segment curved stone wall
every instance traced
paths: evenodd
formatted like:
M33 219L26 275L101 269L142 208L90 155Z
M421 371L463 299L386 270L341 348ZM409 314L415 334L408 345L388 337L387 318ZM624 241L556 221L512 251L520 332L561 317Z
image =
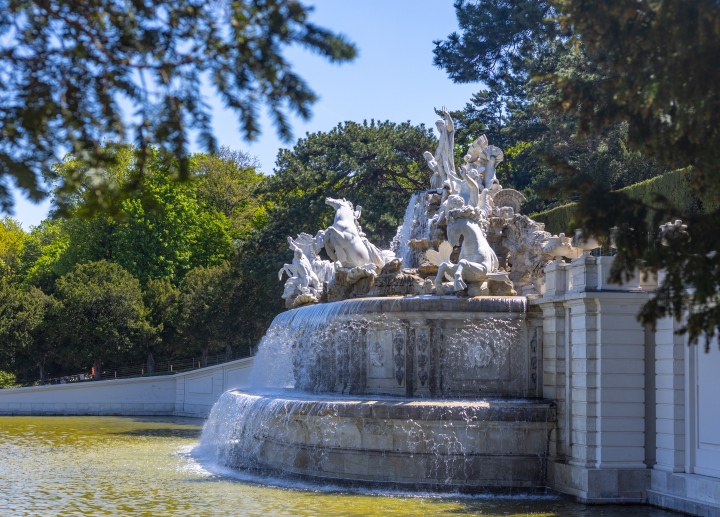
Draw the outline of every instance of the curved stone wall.
M259 468L317 477L360 481L505 488L531 488L544 486L548 436L554 425L554 409L550 404L537 402L433 401L402 399L387 400L318 398L301 397L293 393L260 395L233 390L225 393L213 410L203 435L203 445L215 447L218 455L230 466Z
M430 296L390 298L364 298L296 309L278 316L272 327L284 329L283 339L290 342L293 365L294 387L307 392L365 394L431 398L466 397L541 397L538 387L538 345L541 338L540 319L528 314L524 297L499 297L465 298ZM277 351L272 357L283 355Z

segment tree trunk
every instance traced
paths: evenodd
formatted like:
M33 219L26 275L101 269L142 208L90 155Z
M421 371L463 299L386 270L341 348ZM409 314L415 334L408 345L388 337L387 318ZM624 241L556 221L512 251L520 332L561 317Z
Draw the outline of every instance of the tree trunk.
M44 366L45 360L43 359L39 362L40 378L40 385L44 385L45 383L45 377Z
M94 360L94 367L93 365L94 373L94 379L99 381L100 377L101 359L98 358Z
M226 341L225 356L225 360L229 362L232 358L232 347L230 341Z
M201 367L203 368L207 366L207 359L208 349L206 348L205 347L202 351L201 363Z
M155 364L154 358L152 352L148 352L147 365L147 372L149 373L153 373Z

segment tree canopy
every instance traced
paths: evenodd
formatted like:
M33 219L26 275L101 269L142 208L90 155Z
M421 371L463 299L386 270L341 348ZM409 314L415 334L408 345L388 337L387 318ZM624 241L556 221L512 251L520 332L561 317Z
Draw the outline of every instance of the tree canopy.
M332 221L335 213L324 203L325 197L348 198L355 204L362 206L361 224L369 239L388 246L401 220L411 193L427 188L431 173L422 156L423 152L436 146L436 140L424 126L414 126L409 123L396 124L389 122L364 121L364 123L346 122L327 132L317 132L300 139L292 149L279 152L273 176L267 177L257 190L272 207L268 216L270 221L262 235L271 232L278 237L278 242L284 249L286 236L301 231L313 232Z
M485 132L490 142L504 149L506 158L497 169L502 185L522 191L528 201L524 208L528 214L563 204L564 198L558 191L559 174L553 164L556 160L568 163L593 181L613 189L622 188L665 172L654 160L645 158L628 145L628 125L621 123L611 125L594 135L581 135L577 114L563 112L558 106L558 90L548 76L556 73L570 78L591 76L595 72L585 52L562 37L560 24L554 17L557 10L552 3L535 0L483 0L479 2L455 1L455 7L462 34L452 33L445 41L435 41L435 64L445 69L455 82L482 82L485 86L462 109L451 112L456 124L457 160L461 160L468 144Z
M667 273L654 298L643 307L642 321L651 324L668 313L682 320L693 342L703 333L710 339L720 323L720 255L716 229L720 223L719 198L720 169L717 144L720 101L716 63L720 54L720 6L714 1L588 0L481 0L477 2L457 0L455 6L462 32L436 42L435 61L456 82L484 81L486 89L458 114L458 132L491 131L507 146L502 180L528 193L528 208L538 210L550 207L568 198L578 201L573 225L609 242L611 229L618 253L613 272L616 281L638 269ZM632 198L620 188L672 169L689 166L704 203L696 213L684 213L660 194L652 202ZM660 235L659 224L680 217L688 223L687 231L674 230Z
M61 335L69 358L81 367L89 361L93 361L96 378L100 377L100 370L103 360L122 360L131 357L133 346L139 342L138 337L145 333L147 323L144 317L144 305L139 281L117 264L102 261L79 265L71 272L56 281L56 296L62 307L56 332Z
M312 23L309 18L312 9L295 0L237 1L222 4L192 0L131 2L106 0L53 2L0 0L0 207L7 212L11 207L10 178L35 201L44 195L37 177L54 161L61 150L81 156L95 167L112 163L102 144L103 140L123 141L130 136L137 146L137 157L141 165L125 189L139 186L151 143L173 153L180 178L189 176L189 137L194 130L204 150L215 151L210 108L204 99L203 86L210 86L238 116L241 134L252 139L259 133L258 112L266 106L281 137L290 138L288 112L308 118L315 94L284 57L284 49L295 45L306 48L333 62L345 62L355 57L355 48L346 38ZM80 170L57 186L62 194L72 193L87 176ZM102 187L93 202L102 208L116 191Z

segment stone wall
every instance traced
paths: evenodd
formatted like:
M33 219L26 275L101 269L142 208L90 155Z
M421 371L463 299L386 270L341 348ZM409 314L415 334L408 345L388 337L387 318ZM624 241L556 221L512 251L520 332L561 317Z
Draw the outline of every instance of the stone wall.
M46 386L6 389L0 390L0 415L141 415L206 417L214 403L226 389L246 387L254 358L247 358L189 372L172 375L100 381L92 381Z
M681 325L670 318L659 321L655 331L642 327L636 317L641 307L652 295L656 282L653 278L644 279L639 275L622 285L611 284L608 277L613 257L583 256L569 263L557 262L547 265L544 295L530 302L543 310L543 394L557 404L557 427L551 435L548 468L548 486L556 491L572 495L585 503L642 502L704 516L720 516L720 399L716 396L720 388L720 352L716 341L711 346L711 353L705 354L700 346L688 346L684 338L674 333Z

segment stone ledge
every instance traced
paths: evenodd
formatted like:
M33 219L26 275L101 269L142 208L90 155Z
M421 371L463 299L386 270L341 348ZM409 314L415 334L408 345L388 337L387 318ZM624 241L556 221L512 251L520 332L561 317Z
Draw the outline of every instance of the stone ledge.
M720 479L697 474L673 473L655 469L651 475L651 481L648 493L648 499L650 503L657 506L702 516L720 517Z
M650 469L622 468L609 468L605 469L587 468L562 462L552 462L548 462L548 487L558 492L572 496L580 502L592 504L642 503L647 501L647 489L650 483Z
M677 511L701 517L720 517L720 507L716 506L712 506L701 502L666 493L657 492L653 490L648 490L648 504L666 509Z

